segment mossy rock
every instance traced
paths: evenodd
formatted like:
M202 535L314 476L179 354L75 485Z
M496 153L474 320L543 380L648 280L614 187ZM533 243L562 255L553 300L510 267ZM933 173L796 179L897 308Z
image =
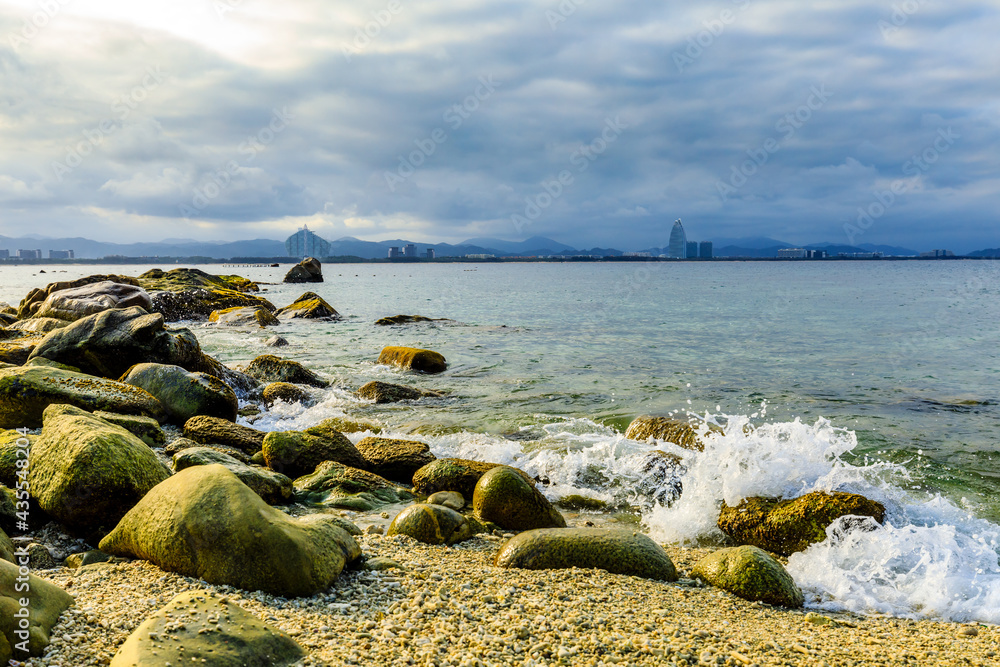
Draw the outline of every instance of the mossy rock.
M430 390L424 390L378 381L370 381L357 390L356 395L360 398L372 400L377 404L383 404L411 400L416 400L427 397L442 397L442 393Z
M269 326L276 326L280 324L279 320L275 317L269 309L259 306L234 307L213 311L209 316L209 322L223 325L238 326L256 325L262 328Z
M535 570L577 568L597 568L613 573L666 581L676 581L678 577L674 564L664 549L646 535L637 531L617 528L550 528L525 531L504 543L495 558L494 566L506 568L518 568Z
M47 359L43 357L32 357L23 365L27 367L43 367L60 369L78 373L82 372L79 368Z
M15 562L14 553L15 548L13 543L6 533L0 528L0 560L4 560L13 563Z
M322 514L293 518L270 506L222 465L206 465L188 468L174 475L149 492L98 545L101 550L116 556L129 556L148 560L164 570L202 579L215 585L229 585L246 590L258 590L285 597L309 596L327 589L347 564L359 560L362 551L352 537Z
M109 530L156 485L169 477L170 473L147 445L123 428L70 405L52 405L44 411L42 434L36 439L31 451L28 478L32 494L44 511L76 533L89 536Z
M315 258L309 257L304 259L289 270L283 280L284 283L323 283L323 279L321 266L321 262Z
M270 505L286 503L293 496L292 480L286 476L268 469L249 465L217 450L207 447L186 448L173 456L173 465L176 472L193 466L219 464L225 467Z
M826 539L826 528L840 517L850 515L873 518L881 524L884 519L885 509L882 504L857 494L813 492L791 500L755 497L746 499L735 508L723 503L717 526L739 544L756 546L776 554L788 556Z
M226 288L203 288L198 287L175 291L159 291L152 294L152 310L163 315L168 323L183 320L202 321L208 319L213 312L233 308L261 308L270 312L275 311L275 306L265 298Z
M392 521L387 531L387 535L407 535L423 543L435 545L451 545L469 539L474 534L465 516L453 510L443 506L420 503L405 508Z
M178 292L193 288L214 288L230 290L243 293L259 291L259 286L251 280L235 275L213 275L196 268L176 268L166 272L159 269L152 269L138 276L138 283L147 290Z
M158 399L164 406L172 423L182 425L194 416L209 416L235 421L237 417L238 399L232 389L221 380L207 373L190 372L179 366L153 363L142 363L134 366L121 378L122 382L142 388Z
M10 364L14 366L21 366L27 362L38 345L45 337L39 334L26 334L15 338L4 340L0 340L0 362Z
M597 512L606 511L610 508L606 501L577 494L572 494L560 498L556 504L564 509Z
M62 613L75 603L72 596L57 586L32 574L28 575L26 582L18 582L20 576L18 566L0 558L0 664L8 664L12 659L24 662L29 657L40 657L50 642L50 634ZM22 609L20 602L25 597L28 601L28 622L27 655L17 647L25 640L15 634L15 630L20 630L19 621L14 614ZM26 583L28 591L23 590Z
M92 549L87 551L75 553L67 556L64 562L65 567L72 569L76 569L97 563L114 562L118 562L122 560L96 549Z
M110 663L111 667L160 667L167 665L209 664L213 667L283 667L301 661L306 652L288 635L247 612L230 600L207 591L191 591L179 594L164 607L150 616L127 638Z
M17 460L25 457L19 453L20 448L17 443L23 438L27 440L29 450L37 436L29 434L23 435L15 430L0 429L0 484L11 488L15 488L18 480L17 475Z
M456 511L462 510L466 504L465 498L460 493L453 491L440 491L427 496L426 503L433 505L440 505Z
M326 426L334 430L344 433L354 433L367 431L376 434L382 433L382 428L377 424L363 420L356 420L346 416L344 417L335 417L329 418L321 422L320 426Z
M297 361L283 359L273 355L260 355L253 360L244 371L247 375L264 382L283 382L295 384L303 384L320 388L326 388L329 384Z
M104 411L95 411L93 415L111 423L122 427L152 447L161 446L165 443L165 434L156 420L148 417L121 414Z
M478 519L495 523L506 530L522 531L540 528L566 527L565 520L545 497L515 469L507 466L499 466L486 472L477 483L472 497L474 514Z
M235 448L252 455L261 450L266 433L255 429L234 423L228 420L209 416L197 416L191 418L184 423L184 436L196 442L204 444L217 444Z
M71 322L96 313L111 309L138 306L148 311L151 307L150 295L142 288L134 285L109 281L102 281L82 286L51 292L34 313L33 318L49 318Z
M100 410L124 414L146 416L153 418L162 423L167 418L163 404L145 390L124 383L60 369L36 366L0 370L0 428L15 428L19 427L36 428L42 426L43 411L51 404L70 404L89 411Z
M263 398L266 404L271 404L279 400L289 403L309 403L312 397L310 393L296 385L285 382L272 382L264 387L263 392Z
M383 348L376 363L394 366L408 370L431 374L444 372L447 368L447 363L445 357L439 353L434 351L423 349L393 346L388 346Z
M497 463L492 463L456 458L444 458L432 462L422 467L413 474L412 481L415 492L427 496L440 491L454 491L460 493L464 498L469 499L473 498L475 487L482 476L488 471L501 465ZM524 471L518 471L528 484L533 484L533 480Z
M21 302L17 310L18 319L25 320L34 316L50 294L61 291L103 282L111 282L117 284L139 286L139 282L136 278L112 274L97 274L70 281L63 281L51 283L44 288L38 288L31 290Z
M804 600L802 592L782 565L768 553L757 547L746 545L738 547L719 550L701 559L692 569L691 576L750 601L761 601L772 605L796 608L803 606Z
M375 322L375 325L380 326L390 326L426 322L431 322L435 321L434 319L422 316L414 315L404 315L400 315L385 317L381 318Z
M68 320L58 319L50 317L34 317L30 319L19 321L6 327L6 331L12 331L43 335L55 330L66 327L71 322Z
M667 441L685 449L704 451L704 444L698 435L695 426L687 422L666 417L640 416L633 420L626 431L625 437L633 440L644 441L651 439ZM709 430L713 432L721 432L720 428L710 425Z
M313 472L320 463L327 461L337 462L351 467L364 468L365 462L355 445L341 433L321 425L302 431L276 432L267 433L262 448L265 460L270 468L294 478Z
M372 473L331 461L327 461L318 465L313 473L296 479L293 484L296 492L296 501L308 504L322 505L360 511L370 511L384 505L412 500L415 496L408 490Z
M244 373L228 367L209 355L203 354L197 364L187 369L191 371L202 372L220 379L234 391L239 398L247 398L256 393L259 388L260 384L257 380Z
M295 319L313 319L338 320L342 317L331 305L318 295L312 292L306 292L291 304L278 310L275 314L280 320Z
M163 449L164 454L171 457L188 449L205 447L230 457L244 464L251 464L265 466L261 452L257 452L253 457L241 450L234 447L217 444L205 444L196 442L188 438L181 437L173 440L167 445ZM255 460L257 456L260 456L259 462Z
M356 446L365 462L365 468L379 475L404 484L411 481L415 472L436 459L425 442L375 437L366 437L358 442Z

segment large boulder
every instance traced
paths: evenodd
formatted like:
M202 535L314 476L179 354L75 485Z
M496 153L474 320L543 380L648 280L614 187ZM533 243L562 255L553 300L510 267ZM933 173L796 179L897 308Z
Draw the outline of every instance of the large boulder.
M231 422L232 421L210 416L198 416L190 418L183 426L185 437L202 444L218 444L235 448L252 455L261 450L267 433Z
M314 319L337 320L341 319L340 314L327 302L321 297L313 292L306 292L300 296L293 303L278 310L275 314L280 320L297 319Z
M525 531L506 542L496 556L494 564L499 567L528 569L532 570L578 568L597 568L613 573L667 581L676 581L678 577L674 564L664 549L646 535L630 529L612 528L551 528Z
M223 325L238 326L255 325L261 327L276 326L280 323L270 310L262 306L256 306L234 307L213 311L208 318L210 322Z
M378 381L370 381L357 390L356 395L360 398L372 400L377 404L382 404L410 400L415 400L426 397L440 397L444 395L439 392L430 390L424 390Z
M126 415L104 411L95 411L93 415L124 428L150 446L162 446L165 442L165 435L158 422L152 418L133 415Z
M232 389L221 380L209 374L198 372L190 372L179 366L153 363L142 363L134 366L121 378L122 382L142 388L157 398L164 406L172 423L182 425L194 416L204 415L235 421L237 417L238 399Z
M202 361L202 353L195 335L188 329L166 329L163 316L158 313L151 314L139 307L103 311L83 318L66 327L47 334L32 353L31 358L40 357L75 367L88 374L110 378L119 378L132 366L139 363L155 363L175 365L188 369L196 368Z
M365 462L365 468L385 478L402 483L410 483L415 472L436 459L427 444L419 441L403 440L378 437L366 437L358 442L356 446Z
M331 461L327 461L318 465L313 473L294 480L295 497L298 502L362 511L370 511L382 505L412 500L415 496L408 490L372 473Z
M34 316L49 296L54 293L97 283L108 282L121 285L139 286L139 282L136 278L111 274L102 274L89 276L71 281L64 281L51 283L44 288L33 289L21 302L17 310L18 319L25 320Z
M29 434L24 435L16 430L0 429L0 484L11 488L15 488L18 480L17 475L18 468L17 463L18 459L25 459L25 454L20 451L29 451L37 436ZM19 443L26 446L21 447Z
M641 416L634 419L627 428L625 436L630 439L640 441L651 439L666 441L683 448L698 451L704 451L704 444L701 440L694 426L688 422L666 417ZM719 431L718 427L710 428L710 430Z
M270 506L222 465L207 465L188 468L174 475L149 492L98 545L101 550L112 555L143 558L166 570L201 579L216 585L228 585L250 591L257 590L285 597L308 596L327 589L346 565L360 558L361 551L354 539L335 522L321 514L292 518Z
M28 478L32 494L44 511L77 533L87 535L99 534L110 529L155 486L170 476L170 472L147 445L123 428L70 405L53 405L46 409L43 418L44 426L31 451Z
M303 260L289 270L283 280L284 283L319 283L323 282L321 266L321 262L314 258L310 257Z
M171 457L185 450L195 448L208 448L223 454L240 462L249 465L255 463L255 456L252 456L241 450L224 445L213 444L205 445L184 437L180 437L173 440L163 448L163 453Z
M150 616L127 638L110 663L111 667L158 667L196 663L219 667L283 667L298 662L306 653L289 635L257 618L229 600L207 591L190 591L179 594L164 607Z
M178 472L192 466L219 464L224 466L265 501L268 505L280 504L288 501L293 494L292 480L284 475L262 467L249 465L214 449L206 447L186 448L173 456L174 469Z
M485 473L477 483L473 493L473 508L475 516L482 521L492 522L507 530L521 531L539 528L565 527L566 523L563 517L542 494L515 469L505 466L498 466Z
M826 528L838 518L849 515L874 518L880 524L884 519L885 509L882 504L857 494L813 492L791 500L757 497L747 498L734 508L724 503L718 521L718 527L741 545L752 545L777 554L786 556L806 549L809 545L826 540Z
M492 463L456 458L444 458L432 462L422 467L413 474L412 481L415 492L427 496L440 491L454 491L460 493L464 498L469 499L473 497L475 488L480 479L486 472L503 464ZM529 485L533 483L530 477L525 473L518 471Z
M441 354L430 350L406 347L388 346L383 348L377 361L378 364L393 365L408 370L432 374L444 372L447 368L447 362Z
M365 462L355 445L343 434L333 429L320 425L303 431L269 432L264 439L262 449L265 461L270 468L294 478L312 473L319 464L325 461L332 461L356 468L365 468Z
M711 585L750 601L762 601L769 604L795 608L803 606L804 600L802 592L782 565L765 551L753 546L746 545L734 548L721 549L705 557L696 563L691 573L692 578L699 578Z
M250 293L260 291L257 284L241 276L229 275L212 275L198 269L188 268L179 268L166 272L154 268L138 277L143 287L152 293L152 310L163 314L167 321L190 320L206 320L215 311L236 307L261 307L273 313L275 306L263 298Z
M254 282L239 275L212 275L197 268L176 268L166 272L160 269L152 269L138 276L138 283L148 291L164 291L179 292L194 288L208 288L229 290L242 293L259 292L259 286Z
M386 535L407 535L423 543L437 545L451 545L470 538L473 534L473 530L465 516L449 508L437 505L419 503L405 508L393 519L387 531Z
M19 570L19 565L0 559L0 664L8 665L12 659L26 663L29 657L40 657L50 642L50 633L62 613L74 603L73 597L54 584L30 574L25 578ZM27 608L27 629L21 623L21 619L14 615ZM21 602L26 599L28 603L27 607L22 607Z
M152 305L149 294L142 288L135 285L106 281L102 281L78 287L51 292L38 308L33 317L40 318L52 318L71 322L106 310L136 306L148 311Z
M327 387L328 383L296 361L283 359L273 355L260 355L250 362L244 372L251 377L263 382L282 382L308 385L323 388Z
M19 427L36 428L42 426L43 411L51 404L70 404L90 411L103 410L124 414L148 416L162 423L166 418L166 412L162 404L148 392L132 385L56 368L37 366L28 366L18 368L0 369L0 428L15 428Z

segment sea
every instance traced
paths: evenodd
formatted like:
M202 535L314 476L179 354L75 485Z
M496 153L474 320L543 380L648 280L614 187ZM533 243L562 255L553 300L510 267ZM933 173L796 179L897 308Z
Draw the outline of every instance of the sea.
M292 344L277 351L325 375L334 382L313 406L279 404L252 423L261 430L300 429L340 414L373 420L390 436L423 440L438 457L462 457L516 465L542 481L540 488L553 501L575 494L607 503L594 518L638 527L662 543L700 546L725 543L716 525L720 505L759 495L791 498L815 490L858 492L887 506L885 524L832 525L828 539L788 558L788 567L813 609L971 622L1000 622L1000 265L994 261L816 261L812 262L500 263L325 264L323 284L282 285L288 267L201 265L209 273L239 274L263 284L261 295L281 307L308 289L321 295L344 316L339 322L299 321L259 331L189 322L206 351L232 366L275 351L263 342L278 333ZM0 301L16 304L31 288L97 273L140 274L152 266L18 266L0 265ZM686 451L668 443L640 443L623 437L631 419L646 414L686 418L706 432L710 423L724 431L706 438L705 452ZM441 375L420 377L375 363L386 344L429 348L445 354L450 368ZM373 379L441 390L447 397L379 407L353 397L352 390ZM679 480L650 474L648 452L654 448L684 457ZM375 326L378 317L407 313L442 319L429 323L389 327Z

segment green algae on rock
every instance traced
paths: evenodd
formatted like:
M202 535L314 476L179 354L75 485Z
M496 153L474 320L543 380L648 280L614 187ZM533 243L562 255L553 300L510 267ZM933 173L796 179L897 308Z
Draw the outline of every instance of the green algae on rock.
M162 446L165 442L165 435L158 422L152 418L133 415L127 415L103 411L94 411L94 416L124 428L150 446Z
M667 441L685 449L704 451L704 444L701 440L695 427L687 422L666 417L640 416L633 420L626 431L625 437L633 440L644 441L650 438ZM721 430L717 428L709 430Z
M880 524L884 519L885 509L882 504L857 494L813 492L791 500L755 497L746 499L734 508L724 503L718 521L718 527L739 544L752 545L773 553L786 556L806 549L809 545L826 540L826 528L838 518L849 515L874 518Z
M439 545L451 545L469 539L473 534L473 530L465 516L449 508L437 505L418 503L405 508L393 519L387 531L387 535L407 535L423 543Z
M488 471L501 465L497 463L492 463L456 458L444 458L432 462L422 467L413 474L412 481L415 492L427 496L439 491L454 491L460 493L464 498L469 499L473 498L476 486L481 477ZM529 485L534 483L531 478L522 471L518 471Z
M17 460L24 457L19 452L20 448L17 444L19 440L27 439L29 451L37 436L29 434L23 435L15 430L0 429L0 484L15 489L17 482Z
M329 384L313 372L305 368L301 363L291 360L283 359L273 355L260 355L250 362L244 372L251 377L264 382L283 382L297 384L303 384L320 388L326 388Z
M436 351L416 348L393 346L386 346L382 350L376 363L394 366L408 370L431 374L443 373L447 368L447 363L445 357Z
M279 400L289 403L308 403L312 399L311 394L307 391L294 384L283 382L272 382L265 386L263 390L262 395L264 402L269 405Z
M266 433L219 418L208 416L195 416L186 421L183 428L185 437L202 444L218 444L236 448L252 455L261 450Z
M374 401L377 405L408 400L415 400L427 397L439 397L444 396L440 392L420 389L378 381L371 381L359 388L356 393L358 397Z
M50 633L62 613L74 603L74 598L60 587L29 573L26 582L19 581L22 577L18 566L0 558L0 664L6 665L13 659L23 661L28 657L40 657L50 642ZM27 655L16 647L25 640L15 634L15 630L24 630L16 613L21 613L21 609L27 609ZM28 599L28 606L21 606L22 599Z
M563 517L542 494L515 469L507 466L498 466L486 472L476 484L473 495L473 508L476 518L494 523L507 530L521 531L539 528L565 527L566 523Z
M172 423L182 425L194 416L212 416L233 421L237 418L238 398L232 389L217 377L201 372L190 372L179 366L153 363L141 363L130 368L120 381L146 390L163 404Z
M614 573L667 581L676 581L678 577L674 564L663 548L643 533L622 528L546 528L523 532L503 544L495 559L495 566L506 568L541 569L594 568Z
M707 556L694 565L691 576L750 601L761 601L773 605L797 608L803 605L804 599L801 591L783 566L768 553L754 546L745 545L739 547L722 549Z
M276 326L280 324L279 320L274 316L270 310L263 306L255 305L256 306L232 307L213 311L208 318L210 322L222 325L238 326L255 325L263 328L269 326Z
M366 469L390 480L405 483L410 483L415 472L436 459L427 444L422 442L378 437L367 437L357 442L356 447L364 460Z
M166 570L201 579L213 584L226 585L288 597L308 596L325 589L336 579L347 564L357 561L361 555L360 547L350 535L328 517L321 514L293 518L271 507L224 466L214 464L188 468L174 475L150 491L98 545L101 550L116 556L131 556L147 560Z
M311 319L338 320L342 317L332 306L321 297L313 292L306 292L300 296L291 304L276 311L275 315L281 320L294 319Z
M321 462L332 461L356 468L365 468L365 463L363 457L352 442L341 433L332 429L320 425L303 431L271 432L265 436L262 449L266 463L272 469L294 478L312 473Z
M250 465L215 449L207 447L191 447L174 454L173 463L175 471L180 471L193 466L219 464L225 467L270 505L286 503L293 496L292 480L286 476L266 468Z
M415 496L410 491L370 472L331 461L327 461L318 465L313 473L296 479L293 484L296 491L296 500L300 502L361 511L369 511L383 505L412 500Z
M406 315L400 314L400 315L384 317L376 321L374 325L381 326L390 326L415 323L436 321L431 318L417 315Z

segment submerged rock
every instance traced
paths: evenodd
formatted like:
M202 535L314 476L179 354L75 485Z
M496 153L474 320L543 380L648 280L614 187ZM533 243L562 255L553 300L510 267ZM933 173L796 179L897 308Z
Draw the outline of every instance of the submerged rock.
M142 388L157 398L164 406L172 423L182 425L192 417L201 415L221 418L233 421L237 419L238 399L232 389L221 380L206 373L190 372L178 366L152 363L142 363L134 366L121 378L122 382Z
M502 464L484 462L455 458L444 458L432 462L422 467L413 474L412 483L415 491L422 495L429 495L441 491L454 491L460 493L464 498L469 499L473 497L476 486L481 477L488 471ZM528 484L533 484L531 478L525 473L518 471Z
M283 337L276 335L267 339L264 344L269 347L282 347L287 346L291 343Z
M633 420L626 431L626 438L639 441L644 441L650 439L663 440L674 444L685 449L704 451L704 444L699 437L695 427L690 423L672 418L648 416L640 416Z
M753 545L777 554L786 556L806 549L809 545L826 540L826 528L838 518L848 515L873 518L880 523L884 520L885 509L882 504L857 494L813 492L791 500L755 497L746 499L736 507L731 507L724 503L718 521L718 528L742 545Z
M439 392L430 390L424 390L378 381L370 381L357 390L356 395L360 398L372 400L377 404L383 404L408 400L415 400L427 397L440 397L444 395Z
M297 384L303 384L320 388L326 388L329 384L297 361L283 359L273 355L259 355L245 369L246 374L258 380L265 382L283 382Z
M263 398L266 404L271 404L278 400L290 403L308 403L312 400L310 393L296 385L284 382L274 382L265 386L263 390Z
M419 503L405 508L392 521L387 531L387 535L407 535L423 543L437 545L451 545L472 537L473 531L466 517L453 510L443 506Z
M447 368L447 363L443 355L437 352L423 349L404 347L388 346L383 348L377 361L378 364L393 365L404 369L433 374L444 372Z
M646 535L633 530L617 528L548 528L523 532L506 542L497 554L494 564L498 567L532 569L598 568L613 573L666 581L676 581L678 577L674 564L663 549Z
M482 521L492 522L507 530L521 531L539 528L566 527L565 519L540 492L515 469L505 466L498 466L485 473L477 482L473 495L473 508L475 516Z
M321 262L314 258L310 257L304 259L289 270L283 280L284 283L319 283L323 282Z
M296 491L296 501L362 511L370 511L382 505L412 500L414 496L410 491L372 473L331 461L326 461L317 466L313 473L296 479L293 484Z
M356 446L364 460L365 468L379 475L398 482L410 483L415 472L436 459L425 442L375 437L368 437L359 441Z
M400 315L385 317L381 318L375 322L375 325L380 326L390 326L423 322L431 322L435 320L424 316L406 315Z
M149 294L139 286L109 281L101 281L78 287L50 292L46 299L42 302L33 316L37 318L50 318L71 322L106 310L136 306L148 311L153 306Z
M365 468L365 462L355 445L344 435L330 428L319 426L302 431L272 432L267 434L263 443L263 454L268 467L294 478L313 472L320 463L331 461L358 468Z
M305 656L305 651L289 635L257 618L229 600L207 591L183 592L148 618L127 638L110 663L111 667L161 667L165 665L208 664L212 667L284 667L297 662Z
M211 583L288 597L308 596L327 589L347 564L359 559L362 551L352 537L322 513L294 519L270 506L222 465L205 465L185 469L162 483L147 494L99 544L101 550L116 556L131 556L148 560L165 570L199 578Z
M695 564L690 575L749 601L762 601L769 604L795 608L803 606L804 600L802 592L782 565L770 555L755 546L741 546L741 547L722 549L707 556Z
M29 656L39 658L50 642L50 634L62 613L75 603L73 597L58 586L29 573L24 582L18 566L0 558L0 608L4 612L0 617L0 664L9 664L12 659L23 661ZM28 655L14 648L24 640L15 634L15 629L20 629L19 619L13 615L22 609L21 599L28 599L27 611Z
M260 327L277 326L280 322L267 307L259 305L254 306L234 307L213 311L208 318L210 322L224 325L239 326L255 325Z
M192 466L218 464L224 466L265 501L268 505L280 504L288 501L293 494L292 480L286 476L268 469L249 465L215 449L204 447L186 448L173 456L174 469L178 472Z
M342 317L335 309L320 296L312 292L306 292L291 304L278 310L275 314L280 319L317 319L338 320Z

